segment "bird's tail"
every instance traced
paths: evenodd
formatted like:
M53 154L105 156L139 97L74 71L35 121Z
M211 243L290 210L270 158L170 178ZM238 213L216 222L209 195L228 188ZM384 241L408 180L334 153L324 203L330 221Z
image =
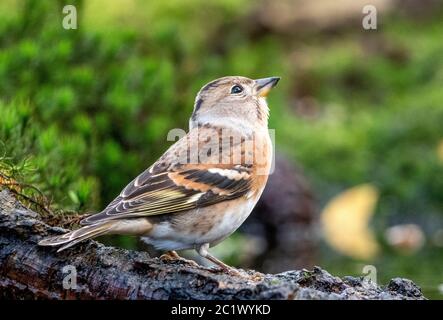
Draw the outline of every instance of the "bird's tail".
M81 228L67 233L60 236L56 236L41 240L37 245L44 246L57 246L64 245L56 251L59 252L72 246L84 240L93 238L107 233L111 230L114 225L114 221L108 221L86 226Z

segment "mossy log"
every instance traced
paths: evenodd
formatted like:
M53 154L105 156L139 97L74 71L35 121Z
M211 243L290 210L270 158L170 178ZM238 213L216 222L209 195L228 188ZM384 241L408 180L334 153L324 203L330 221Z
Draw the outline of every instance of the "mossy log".
M65 232L63 229L49 226L41 220L39 214L25 207L6 189L0 192L0 299L424 299L421 291L412 281L398 278L394 279L385 287L380 287L361 278L347 277L340 279L317 267L311 271L305 270L290 271L278 274L264 274L251 270L244 271L250 276L234 276L224 273L220 270L196 265L183 261L169 261L150 257L147 253L108 247L92 240L58 254L54 248L38 247L37 242L44 237Z

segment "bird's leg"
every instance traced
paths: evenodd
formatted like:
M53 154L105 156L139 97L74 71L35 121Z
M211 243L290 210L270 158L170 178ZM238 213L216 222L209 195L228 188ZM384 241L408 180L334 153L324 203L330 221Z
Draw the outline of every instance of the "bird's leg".
M215 257L211 254L208 251L209 247L209 243L206 243L197 248L196 249L196 250L200 256L207 259L217 265L223 270L226 272L236 276L243 276L238 270L232 267L231 267Z
M195 261L186 259L182 257L175 251L171 250L172 251L168 251L159 257L161 258L159 259L170 261L178 260L181 261L188 263L194 266L198 266L198 265Z

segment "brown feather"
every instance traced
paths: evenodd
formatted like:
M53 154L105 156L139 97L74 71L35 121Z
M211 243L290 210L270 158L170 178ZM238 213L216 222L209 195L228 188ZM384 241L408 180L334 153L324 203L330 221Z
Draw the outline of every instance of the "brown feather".
M199 154L198 163L180 163L180 155L187 154L190 148L198 148L195 150L206 150L211 149L218 150L221 143L220 138L220 128L214 127L206 127L192 130L188 135L177 142L152 166L132 181L112 203L102 212L89 217L82 221L82 225L88 225L103 221L125 218L156 215L179 212L212 204L229 199L234 199L245 195L251 190L253 165L245 162L245 144L249 142L247 137L230 142L224 149L222 155L214 153L203 159ZM237 132L232 130L227 134L239 136ZM235 163L236 158L240 160Z

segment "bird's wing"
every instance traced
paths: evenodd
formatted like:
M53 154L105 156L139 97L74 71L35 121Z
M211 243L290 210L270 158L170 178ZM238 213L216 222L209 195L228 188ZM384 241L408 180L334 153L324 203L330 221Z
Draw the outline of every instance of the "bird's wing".
M231 142L227 152L223 151L223 156L215 151L221 151L220 142L214 135L214 128L199 129L198 133L191 132L185 137L176 142L160 159L125 187L118 197L113 201L101 212L83 220L81 224L86 225L113 219L130 218L175 213L195 208L207 206L226 200L234 199L247 194L251 191L252 177L252 163L244 159L234 163L233 154L243 154L245 139L235 143ZM193 163L189 150L198 146L197 162ZM178 160L184 155L186 159L182 161Z

